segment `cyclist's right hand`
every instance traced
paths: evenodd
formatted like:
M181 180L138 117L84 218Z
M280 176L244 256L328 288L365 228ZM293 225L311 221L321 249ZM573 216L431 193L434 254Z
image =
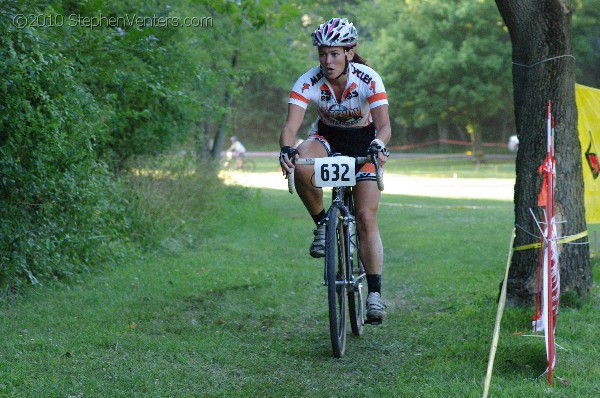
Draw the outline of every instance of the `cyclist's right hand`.
M282 170L284 176L291 173L294 168L294 164L295 160L299 157L298 151L290 146L285 146L281 148L279 160Z

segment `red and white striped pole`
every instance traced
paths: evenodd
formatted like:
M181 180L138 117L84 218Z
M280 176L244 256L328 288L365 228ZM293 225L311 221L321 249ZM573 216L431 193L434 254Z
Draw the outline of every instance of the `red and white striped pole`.
M545 255L547 260L545 264L546 292L545 291L546 309L546 325L545 329L548 366L548 383L552 385L552 374L556 359L555 356L555 343L554 339L556 318L558 308L559 290L558 261L556 249L556 239L554 205L554 193L556 172L554 154L554 135L555 121L552 116L551 101L548 101L547 114L547 154L544 168L546 183L545 185L546 193L545 209L546 213L546 235L544 238L546 251Z

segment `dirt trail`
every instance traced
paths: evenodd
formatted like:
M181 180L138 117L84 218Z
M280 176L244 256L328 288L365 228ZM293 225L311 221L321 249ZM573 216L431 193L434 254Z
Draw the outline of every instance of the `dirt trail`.
M431 178L386 174L384 179L385 185L384 194L394 194L418 196L456 198L485 199L512 201L514 193L514 179L495 179L455 178ZM222 172L221 176L227 184L233 184L252 187L287 190L287 182L279 172L257 173Z

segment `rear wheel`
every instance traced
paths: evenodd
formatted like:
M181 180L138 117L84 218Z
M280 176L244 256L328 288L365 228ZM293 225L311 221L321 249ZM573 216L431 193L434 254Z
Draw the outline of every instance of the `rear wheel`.
M256 164L254 160L250 159L244 159L242 169L246 172L254 172L256 169Z
M345 235L345 230L340 209L334 206L329 210L326 234L325 264L328 293L330 334L333 352L335 357L342 357L345 351L346 337L345 321L347 288L346 283L347 255Z
M348 290L348 305L351 328L354 335L361 336L364 331L364 322L365 316L364 312L365 304L365 299L363 295L364 289L363 283L366 277L364 268L359 256L358 250L359 244L357 233L351 234L348 231L347 236L348 245L352 236L354 239L354 252L350 258L349 268L351 273L351 278L350 279L353 283ZM346 228L355 228L355 225L350 225Z

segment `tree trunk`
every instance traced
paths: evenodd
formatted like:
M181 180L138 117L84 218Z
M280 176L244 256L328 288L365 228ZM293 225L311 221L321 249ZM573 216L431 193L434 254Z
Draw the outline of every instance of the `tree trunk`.
M467 126L467 131L470 136L472 147L472 158L475 163L479 165L485 161L485 156L483 148L482 135L480 126L475 127L471 122Z
M471 138L466 135L465 128L461 125L456 123L454 124L456 132L458 135L458 139L462 141L466 141Z
M210 157L212 146L212 124L211 120L207 118L203 121L196 122L197 129L194 135L194 148L196 155L196 167L199 172L206 162Z
M442 148L442 150L447 150L449 146L450 145L446 142L449 140L449 130L448 125L442 122L438 122L437 125L438 140L438 144L439 148Z
M215 161L219 161L220 155L226 135L231 133L231 126L233 97L231 88L226 88L224 94L224 99L223 103L225 107L225 112L223 117L219 124L214 139L213 146L211 152L211 158ZM237 69L238 54L239 50L236 49L231 59L231 70L233 71Z
M537 219L542 220L541 210L537 206L537 198L543 178L538 174L538 169L545 159L546 151L546 108L548 100L552 100L552 112L555 119L555 149L556 169L555 208L558 236L570 236L587 230L585 219L584 194L580 147L577 128L577 112L575 98L575 67L571 42L571 13L569 0L496 0L497 6L508 28L512 44L514 102L516 123L519 146L516 163L515 205L516 247L539 241L539 232L529 208L534 210ZM561 292L574 291L580 295L587 295L592 287L593 279L588 245L558 244L561 285ZM538 250L522 250L514 253L509 275L507 303L511 305L533 304L537 286ZM587 242L587 238L577 241L577 243Z
M232 97L229 92L225 92L224 97L224 101L226 108L225 114L218 124L215 135L212 149L211 150L211 157L213 161L217 161L220 159L221 153L223 149L223 144L227 135L231 133L231 113Z

